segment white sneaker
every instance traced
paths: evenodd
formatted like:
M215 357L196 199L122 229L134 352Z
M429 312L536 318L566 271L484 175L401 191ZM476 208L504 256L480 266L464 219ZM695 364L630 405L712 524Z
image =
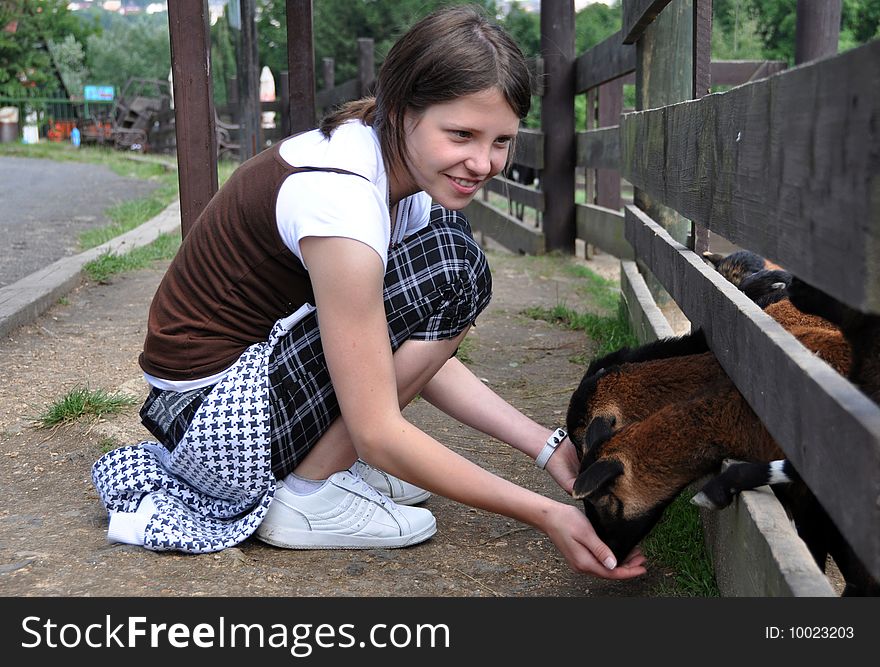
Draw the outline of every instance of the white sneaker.
M370 465L359 458L349 470L361 477L370 485L378 491L400 505L415 505L429 499L432 494L425 490Z
M399 506L378 492L357 475L347 470L332 474L321 487L312 493L304 495L293 494L281 480L277 483L275 495L264 519L256 532L256 538L273 545L293 549L344 549L399 548L419 543L431 537L436 531L436 521L429 509Z

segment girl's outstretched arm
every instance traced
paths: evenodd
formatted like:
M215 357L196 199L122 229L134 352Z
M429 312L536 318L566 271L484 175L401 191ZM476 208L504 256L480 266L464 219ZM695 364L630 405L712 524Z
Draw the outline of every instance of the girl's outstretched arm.
M381 259L371 248L357 241L336 237L307 237L301 241L300 247L312 281L324 352L342 415L358 455L369 463L431 491L467 505L510 517L533 526L548 535L573 569L607 578L623 579L644 574L643 563L636 559L617 567L610 548L599 540L588 520L578 509L524 489L485 470L444 446L405 420L399 408L395 373L382 296L383 270Z

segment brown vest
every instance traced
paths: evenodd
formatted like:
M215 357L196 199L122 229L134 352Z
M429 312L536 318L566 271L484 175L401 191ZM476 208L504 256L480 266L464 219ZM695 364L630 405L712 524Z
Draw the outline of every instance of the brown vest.
M280 142L241 165L210 201L190 229L163 279L151 304L144 349L139 358L140 368L152 375L172 381L199 379L225 370L253 343L266 341L274 322L314 299L308 275L299 259L285 246L277 229L275 209L278 192L285 178L293 173L314 170L308 167L291 167L279 155ZM324 169L345 174L344 170Z

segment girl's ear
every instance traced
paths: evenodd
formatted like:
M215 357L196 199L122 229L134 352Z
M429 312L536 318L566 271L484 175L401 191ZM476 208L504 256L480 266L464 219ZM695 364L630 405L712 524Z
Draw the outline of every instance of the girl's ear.
M579 474L574 484L573 493L573 499L582 499L594 494L619 476L623 473L623 465L617 459L603 459L598 461Z

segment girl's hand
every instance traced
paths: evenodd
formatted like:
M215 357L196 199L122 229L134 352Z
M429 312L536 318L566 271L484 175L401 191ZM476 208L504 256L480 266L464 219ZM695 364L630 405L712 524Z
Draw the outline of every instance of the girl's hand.
M635 549L622 564L616 564L614 556L610 548L599 539L586 516L575 507L559 503L555 511L547 516L546 533L574 571L589 574L610 580L624 580L644 575L647 571L644 565L646 560L639 550Z

